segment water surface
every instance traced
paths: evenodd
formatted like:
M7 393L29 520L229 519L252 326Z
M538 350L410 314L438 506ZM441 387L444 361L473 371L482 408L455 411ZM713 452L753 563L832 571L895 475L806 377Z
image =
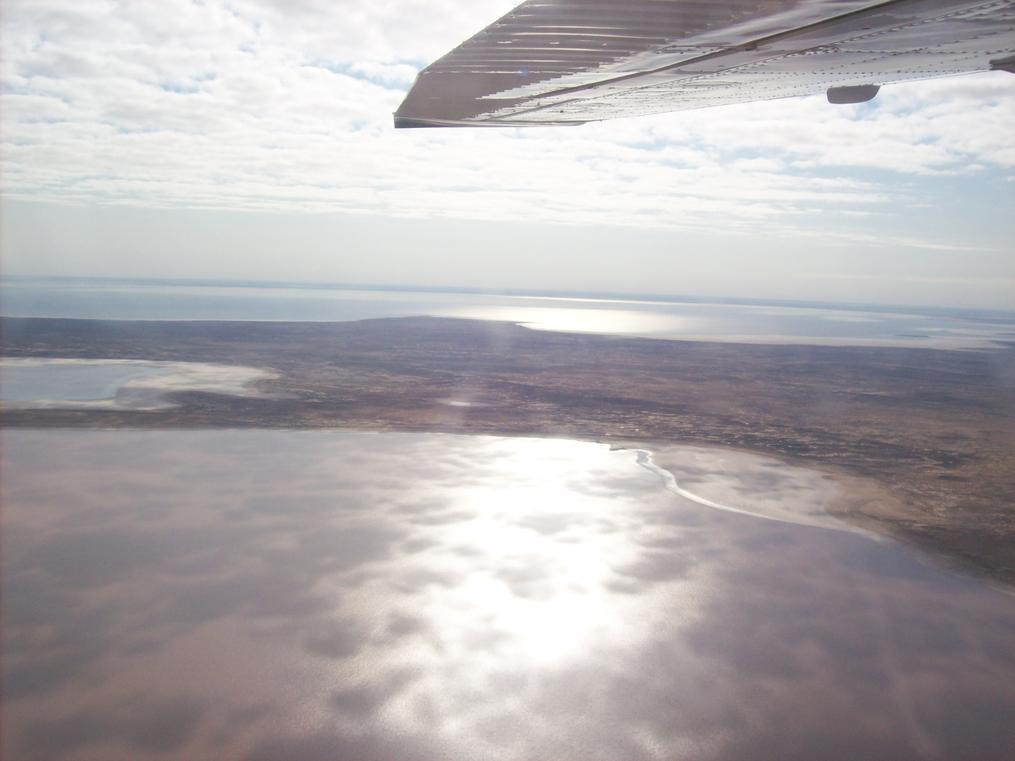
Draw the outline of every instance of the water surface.
M167 396L173 392L197 391L232 395L259 396L255 383L275 376L275 372L252 367L191 362L152 362L140 360L105 359L29 358L0 357L0 400L5 408L48 408L150 410L172 407L175 403Z
M0 309L7 316L148 320L255 320L342 321L391 317L436 316L510 321L538 329L672 339L843 345L921 346L940 348L984 348L999 340L1015 340L1015 313L849 307L838 305L802 305L664 300L656 298L508 295L483 293L370 290L342 287L294 287L281 284L193 284L151 281L48 279L9 279L0 281Z
M2 499L3 757L14 759L289 759L553 759L637 761L641 759L1007 759L1015 737L1015 598L922 563L896 546L852 534L711 509L667 491L661 477L638 464L636 453L578 441L413 434L268 431L34 431L4 430ZM772 464L737 480L742 508L775 477ZM707 457L690 464L705 484Z
M84 363L50 363L46 361L5 359L0 364L0 399L5 402L24 402L54 400L67 402L112 399L123 385L133 380L157 375L161 369L148 363L112 364L98 362Z

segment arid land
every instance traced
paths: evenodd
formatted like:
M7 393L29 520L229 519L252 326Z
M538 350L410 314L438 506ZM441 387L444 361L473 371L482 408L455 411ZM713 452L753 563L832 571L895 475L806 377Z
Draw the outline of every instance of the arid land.
M127 427L150 428L239 427L332 428L560 436L622 442L686 442L743 449L878 482L891 497L853 500L841 515L850 522L921 547L952 564L1015 588L1015 344L979 351L682 342L534 331L506 323L430 318L388 319L346 323L140 322L2 318L4 356L200 361L272 368L279 377L259 384L265 397L242 397L193 392L175 394L176 408L152 411L5 410L0 421L6 427Z

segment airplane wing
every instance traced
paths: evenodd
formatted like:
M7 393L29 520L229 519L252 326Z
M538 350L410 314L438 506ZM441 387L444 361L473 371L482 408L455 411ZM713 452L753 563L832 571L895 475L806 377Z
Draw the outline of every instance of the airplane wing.
M1015 0L650 0L528 0L422 71L395 115L395 127L573 125L592 121L826 92L832 103L852 103L872 99L881 84L996 69L1015 72Z

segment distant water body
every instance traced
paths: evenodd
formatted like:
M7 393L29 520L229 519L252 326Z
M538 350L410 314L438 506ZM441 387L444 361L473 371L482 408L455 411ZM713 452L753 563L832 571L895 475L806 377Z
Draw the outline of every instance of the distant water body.
M261 283L21 278L0 280L0 312L5 316L133 320L343 321L378 318L430 316L511 321L536 329L670 339L777 343L925 347L932 348L985 348L999 341L1015 341L1015 312L846 306L816 303L798 304L748 301L711 302L653 297L553 294L498 294L457 290L433 291Z
M174 406L173 402L164 398L169 392L196 391L257 397L258 391L251 386L258 380L274 377L272 372L250 367L189 362L149 362L133 360L95 360L44 358L18 358L0 357L0 400L6 408L122 409L151 410Z

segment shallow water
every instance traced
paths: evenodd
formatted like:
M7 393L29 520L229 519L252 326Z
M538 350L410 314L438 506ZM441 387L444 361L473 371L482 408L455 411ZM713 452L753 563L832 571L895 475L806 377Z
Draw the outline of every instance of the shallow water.
M342 321L393 317L434 316L511 321L537 329L674 339L846 345L917 346L944 348L971 348L991 346L994 340L1015 340L1015 313L877 308L847 308L830 305L788 305L748 303L711 303L646 299L501 295L456 292L376 291L341 288L172 283L59 279L9 279L0 281L0 309L8 316L145 320L257 320Z
M709 508L674 494L630 452L588 442L417 434L267 431L9 431L3 431L3 757L15 759L391 759L706 759L1009 758L1015 738L1015 598L924 564L896 546L853 534L768 520ZM766 477L743 476L740 491L766 489ZM702 480L708 459L692 463Z
M152 362L116 359L18 358L0 357L0 399L7 408L42 408L151 410L171 407L175 403L167 396L172 392L198 391L233 395L254 396L261 395L252 385L257 381L274 377L274 371L244 366L189 362Z
M24 402L40 400L69 401L89 401L115 398L117 391L126 383L132 380L157 375L161 370L157 366L138 363L128 365L101 363L73 364L44 364L36 362L13 362L9 360L0 367L0 399L6 402Z

